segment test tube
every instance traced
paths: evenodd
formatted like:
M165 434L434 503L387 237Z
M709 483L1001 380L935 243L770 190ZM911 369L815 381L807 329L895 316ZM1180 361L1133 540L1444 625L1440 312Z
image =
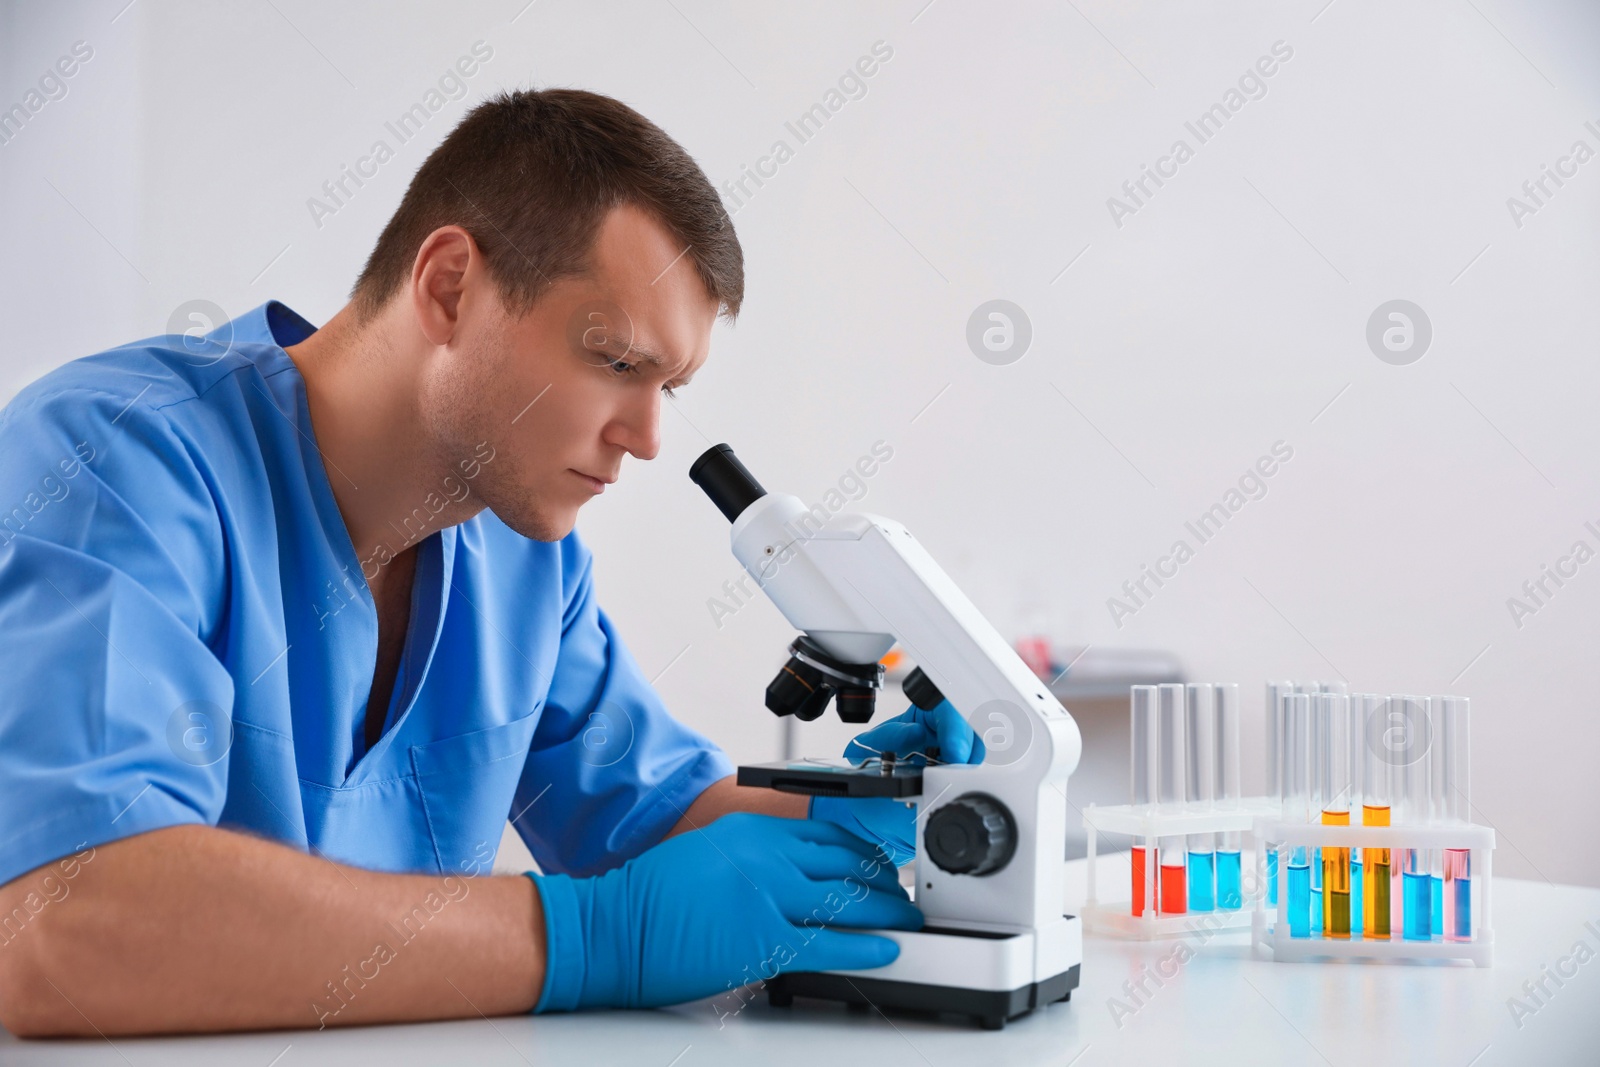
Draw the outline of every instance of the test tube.
M1285 798L1284 821L1309 822L1309 798L1308 781L1310 746L1311 708L1309 694L1296 692L1285 697L1283 758L1280 766ZM1310 931L1310 867L1308 849L1302 844L1288 849L1286 879L1286 910L1291 937L1308 938Z
M1428 750L1430 783L1431 817L1430 822L1436 825L1444 821L1444 746L1440 743L1442 734L1443 697L1435 696L1427 700L1430 745ZM1443 850L1435 848L1428 850L1431 934L1435 939L1443 934Z
M1266 757L1266 775L1265 796L1278 801L1280 818L1284 816L1282 806L1287 795L1284 790L1280 771L1283 743L1284 698L1295 689L1293 683L1288 681L1266 683L1265 710ZM1267 903L1274 908L1277 903L1277 892L1279 855L1277 842L1267 841L1263 843L1267 874Z
M1436 786L1439 820L1456 826L1472 823L1470 800L1470 702L1466 697L1443 696L1432 698L1436 704L1434 746L1442 755L1437 765L1442 771L1442 782ZM1472 939L1471 850L1451 848L1443 850L1442 935L1446 941L1468 941Z
M1350 821L1352 825L1360 825L1366 753L1365 745L1363 693L1350 696L1348 733L1349 745L1349 801ZM1350 930L1353 937L1362 934L1364 925L1364 849L1350 848Z
M1157 702L1158 736L1157 799L1162 814L1176 815L1183 812L1187 802L1185 775L1186 765L1186 701L1184 684L1171 683L1158 686ZM1165 914L1185 914L1187 909L1186 866L1186 842L1184 834L1162 836L1158 842L1159 888L1158 910Z
M1232 683L1214 685L1215 767L1216 806L1219 810L1238 811L1242 794L1239 733L1239 685ZM1242 835L1240 831L1225 831L1216 836L1216 905L1221 910L1236 910L1242 907L1241 858Z
M1285 681L1266 682L1265 715L1266 774L1265 793L1269 798L1281 797L1281 785L1279 775L1279 766L1281 754L1281 735L1283 716L1282 698L1293 690L1293 683Z
M1214 692L1211 684L1196 683L1186 686L1186 737L1187 741L1186 792L1190 811L1209 811L1215 799L1215 759ZM1188 907L1191 912L1210 912L1215 910L1215 853L1213 832L1188 834Z
M1387 716L1388 701L1380 695L1367 693L1352 699L1352 711L1359 707L1360 723L1353 723L1352 734L1361 737L1362 769L1362 826L1389 826L1391 819L1390 760L1380 757ZM1390 899L1392 866L1390 849L1368 848L1362 850L1364 862L1363 938L1387 941L1391 938Z
M1307 759L1304 782L1308 813L1307 822L1313 818L1317 802L1314 773L1317 747L1320 741L1320 731L1316 725L1318 706L1315 697L1324 690L1324 683L1314 680L1295 684L1294 691L1311 697L1310 712L1302 739ZM1307 853L1310 887L1308 891L1309 921L1312 928L1320 931L1322 922L1321 849L1313 847Z
M1395 758L1400 759L1399 824L1409 827L1424 827L1432 822L1431 767L1428 738L1428 715L1426 701L1420 697L1398 694L1390 700L1390 729L1404 730L1405 747ZM1403 937L1408 940L1432 940L1432 898L1430 849L1407 848L1402 850L1401 926Z
M1308 695L1311 709L1311 723L1307 740L1310 748L1308 770L1309 808L1308 821L1319 821L1326 797L1324 790L1326 780L1320 771L1326 742L1324 726L1325 715L1321 697L1321 682L1318 689ZM1312 930L1320 933L1323 927L1323 889L1322 850L1319 846L1312 849L1308 857L1310 868L1310 925Z
M1148 814L1154 811L1157 753L1156 686L1136 685L1131 687L1130 714L1130 757L1131 805L1137 814ZM1154 849L1154 842L1144 838L1136 838L1131 850L1132 870L1132 914L1137 918L1145 913L1148 902L1153 912L1154 892L1150 889L1155 867L1146 860Z
M1350 813L1349 734L1349 697L1342 693L1326 692L1318 695L1320 737L1318 770L1322 825L1348 826ZM1348 940L1350 936L1350 866L1349 849L1345 847L1322 847L1321 854L1324 905L1322 931L1325 938Z

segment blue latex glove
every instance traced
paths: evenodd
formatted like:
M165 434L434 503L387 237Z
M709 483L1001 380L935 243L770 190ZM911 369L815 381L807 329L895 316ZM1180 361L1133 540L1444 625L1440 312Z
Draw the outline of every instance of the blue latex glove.
M987 752L983 741L947 699L929 711L913 705L908 711L857 736L846 748L843 756L857 763L886 751L895 752L897 759L923 765L927 762L925 755L930 745L938 745L938 763L982 763ZM915 858L916 810L900 800L889 798L848 798L813 796L808 810L810 819L835 823L882 849L898 868Z
M673 836L610 872L588 878L529 872L543 903L547 937L546 978L535 1012L604 1007L651 1007L695 1000L786 971L871 968L893 962L900 950L889 938L827 929L823 926L919 930L924 918L898 883L896 873L865 843L836 825L747 813L730 813L699 830Z

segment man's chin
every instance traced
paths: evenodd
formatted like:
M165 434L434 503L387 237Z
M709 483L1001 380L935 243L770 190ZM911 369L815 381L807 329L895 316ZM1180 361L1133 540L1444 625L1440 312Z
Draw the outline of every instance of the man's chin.
M559 542L572 532L576 522L577 508L556 510L543 510L524 514L506 515L496 512L497 517L509 528L523 537L543 542Z

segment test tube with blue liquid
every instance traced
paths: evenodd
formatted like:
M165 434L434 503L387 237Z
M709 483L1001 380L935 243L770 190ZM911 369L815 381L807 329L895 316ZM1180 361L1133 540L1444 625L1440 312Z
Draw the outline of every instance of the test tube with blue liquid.
M1391 729L1403 730L1404 748L1396 757L1400 759L1399 824L1407 826L1428 826L1432 821L1431 764L1428 712L1423 698L1395 694L1390 701ZM1432 858L1429 849L1408 848L1401 850L1401 932L1406 940L1432 940Z
M1284 698L1295 689L1291 681L1267 682L1265 702L1265 756L1266 774L1265 795L1278 801L1280 818L1285 817L1283 806L1287 799L1280 771L1283 753ZM1267 841L1262 844L1265 851L1267 905L1273 908L1277 906L1279 851L1277 842Z
M1284 821L1310 822L1309 804L1310 736L1312 724L1311 695L1297 692L1285 696L1283 728L1283 757L1280 767L1285 798ZM1279 859L1287 864L1285 875L1287 900L1284 904L1291 937L1309 938L1311 927L1311 850L1305 845L1286 846L1287 856Z
M1433 696L1427 702L1430 744L1429 751L1432 822L1437 824L1445 821L1445 802L1444 783L1446 775L1445 747L1442 743L1442 717L1445 697ZM1431 897L1430 914L1432 936L1436 939L1443 935L1443 849L1430 849L1429 882Z
M1324 684L1318 680L1295 685L1295 692L1306 694L1310 699L1310 716L1302 740L1305 750L1306 765L1304 782L1307 804L1307 822L1316 820L1320 798L1317 794L1316 765L1321 736L1318 696L1324 689ZM1310 873L1309 907L1311 928L1320 931L1322 924L1322 890L1321 849L1313 846L1307 856Z
M1326 780L1321 773L1322 758L1326 743L1324 707L1321 698L1322 689L1319 682L1317 691L1310 694L1311 724L1308 737L1309 753L1308 781L1309 789L1309 820L1319 821L1326 797L1324 790ZM1310 897L1310 924L1313 931L1320 932L1323 927L1323 907L1324 901L1322 848L1318 846L1312 849L1309 856L1311 884Z
M1188 810L1194 812L1210 811L1215 798L1215 740L1213 686L1205 683L1193 683L1186 686L1186 709L1187 763L1185 774ZM1187 869L1188 907L1191 912L1209 913L1215 910L1216 877L1214 835L1209 832L1187 835L1188 861Z
M1213 686L1213 707L1216 743L1215 793L1217 809L1227 811L1238 811L1242 794L1239 737L1239 688L1237 684L1227 683ZM1216 904L1219 910L1237 910L1242 907L1241 856L1243 834L1239 831L1227 831L1216 835Z

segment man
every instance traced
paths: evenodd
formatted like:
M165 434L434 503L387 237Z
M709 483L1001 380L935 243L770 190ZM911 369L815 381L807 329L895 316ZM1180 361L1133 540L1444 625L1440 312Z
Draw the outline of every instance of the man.
M647 461L658 454L660 403L705 364L715 317L736 315L743 295L742 250L709 182L683 149L632 109L600 95L555 90L506 94L473 110L421 167L341 311L320 330L273 301L202 338L157 337L69 363L22 390L0 421L0 963L0 1022L17 1035L162 1032L310 1026L670 1003L710 995L783 970L878 966L895 958L894 942L844 928L918 928L922 919L895 878L914 835L909 809L892 802L824 802L735 785L724 753L668 715L594 599L591 555L573 530L578 509L618 477L625 454ZM949 705L879 726L860 745L983 756ZM542 867L529 877L488 875L508 817Z

